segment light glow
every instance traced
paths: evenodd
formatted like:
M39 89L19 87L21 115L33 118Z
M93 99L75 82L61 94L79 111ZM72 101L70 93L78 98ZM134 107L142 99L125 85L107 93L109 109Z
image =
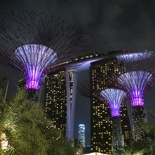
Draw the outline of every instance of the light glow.
M42 76L42 75L45 69L51 65L51 64L55 62L57 58L57 54L51 49L45 46L34 44L30 44L26 45L23 45L17 48L15 51L13 58L14 59L19 61L22 66L23 64L26 76L26 88L29 89L34 89L38 90L40 88L40 84Z
M116 56L119 61L123 61L127 63L129 62L133 62L146 59L151 57L153 55L153 51L142 51L140 52L136 51L138 52L134 52L130 51L132 52L128 52L124 54L120 54Z
M8 149L8 141L6 137L6 134L4 133L3 132L0 136L1 149L5 151L9 150Z
M94 59L90 59L88 60L82 61L82 65L78 68L77 67L77 71L80 71L89 69L91 63L97 61L98 61L104 58L92 58Z
M111 111L111 116L114 117L120 117L120 110L122 102L126 95L127 94L123 91L118 89L110 88L112 89L108 89L102 90L100 94L107 100Z
M131 100L131 105L134 106L144 106L144 94L147 86L148 86L152 79L152 74L148 73L150 72L140 71L131 71L133 72L128 72L123 74L118 77L118 79L117 79L120 84L126 88L130 96Z

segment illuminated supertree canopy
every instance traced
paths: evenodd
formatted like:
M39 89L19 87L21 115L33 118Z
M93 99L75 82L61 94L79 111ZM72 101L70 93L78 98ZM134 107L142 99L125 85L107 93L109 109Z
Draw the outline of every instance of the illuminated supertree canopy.
M102 90L100 94L101 94L101 96L105 98L108 102L109 106L111 110L111 116L114 117L119 117L120 115L120 110L123 99L126 97L126 93L124 91L117 89L111 88L107 88L109 89Z
M33 44L28 44L26 45L25 45L18 47L15 51L13 60L18 60L25 69L26 73L27 73L26 77L27 81L26 84L26 88L31 89L39 89L40 84L40 80L42 76L42 74L44 70L44 68L46 68L54 62L55 62L57 58L57 54L51 49L45 46Z
M128 91L130 95L131 101L131 105L134 106L144 106L144 94L147 89L148 86L152 79L152 74L148 72L144 71L130 71L132 72L128 72L123 74L118 77L118 82L125 87Z
M146 50L142 51L119 51L113 52L116 57L117 57L118 61L122 61L126 63L134 62L144 60L150 58L153 54L154 56L154 52L153 51L149 51Z
M26 12L19 13L9 13L3 14L0 18L0 63L6 65L10 65L16 67L21 70L25 74L26 82L26 89L39 89L42 76L49 73L53 71L60 66L67 64L70 60L83 55L84 54L90 54L94 51L94 47L92 43L88 37L84 33L81 29L74 25L62 19L40 13L30 12Z

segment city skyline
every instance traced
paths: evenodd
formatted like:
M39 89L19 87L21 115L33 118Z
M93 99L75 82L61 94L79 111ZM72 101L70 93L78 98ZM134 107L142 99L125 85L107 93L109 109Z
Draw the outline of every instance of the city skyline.
M122 62L117 61L116 56L119 55L121 56L121 54L125 56L129 59L131 59L131 65L133 60L135 61L140 59L143 53L146 58L146 53L150 53L150 51L126 51L116 51L115 53L109 54L107 60L104 56L102 57L106 59L101 60L97 59L96 58L96 62L93 62L93 64L97 63L98 64L99 63L98 67L94 71L95 74L91 74L97 79L94 82L99 80L100 83L96 84L92 84L93 87L97 88L97 89L102 87L102 84L106 84L108 82L109 86L114 86L116 85L113 85L113 81L115 81L116 76L117 78L116 74L119 74L124 71L124 66ZM54 79L49 80L48 85L45 87L48 87L47 98L47 104L52 103L52 99L54 99L54 103L55 107L51 108L47 106L47 109L51 110L51 114L54 116L58 116L56 115L59 114L59 112L55 113L57 110L55 109L63 109L65 108L60 108L63 101L63 105L64 107L66 98L63 90L65 90L66 89L64 83L63 85L61 84L62 78L61 79L62 72L60 75L59 71L49 75L47 79L51 76L51 77L55 77L55 81ZM125 128L124 132L125 138L128 142L128 138L126 137L130 137L128 126L129 120L126 120L126 105L123 105L122 110L124 111L122 114L124 120L123 121L123 125ZM102 80L103 79L108 79L107 75L111 77L112 74L113 80L108 81ZM63 72L63 76L62 76L64 80L63 81L66 79L65 74L66 74L64 69ZM77 69L77 71L71 70L71 73L74 72L78 74L80 69ZM90 114L86 114L86 110L85 112L85 116L82 118L89 117ZM85 63L81 66L78 67L81 68L85 69ZM60 94L64 94L62 98L63 99L59 98ZM76 137L77 131L76 129L74 135L76 139ZM89 111L90 106L91 105L87 106L87 110ZM80 115L81 117L81 111L79 116L79 112L77 115L77 119ZM56 118L56 120L59 120L59 116L54 118ZM84 88L88 89L86 88L90 89L89 86L85 85L88 86ZM69 86L69 90L72 86L71 87L67 84L67 88ZM72 101L72 94L70 94L71 95L70 97ZM128 57L128 56L132 54L132 57ZM85 61L87 61L82 58L80 59ZM86 124L90 122L90 117L89 120ZM74 112L77 113L78 109ZM76 103L76 106L80 105ZM89 130L90 127L86 128ZM86 60L89 62L90 62L90 60ZM111 54L111 59L109 59L110 57ZM103 78L102 75L102 74L104 74ZM69 79L72 81L72 78ZM98 104L100 105L101 104L102 106L102 103ZM66 114L63 116L66 117ZM53 110L55 111L52 112L52 109ZM67 111L62 110L66 113L65 111ZM89 144L88 140L87 143ZM127 60L126 57L125 60ZM80 78L80 77L81 76L77 77ZM74 81L75 83L77 82L75 81ZM108 85L106 86L107 88L108 86ZM88 131L87 134L89 133L90 134ZM88 138L90 136L89 134ZM61 99L62 101L59 100ZM137 56L138 54L138 58ZM114 74L113 72L114 70ZM49 87L50 85L50 89Z
M155 15L154 9L155 3L151 0L147 3L148 2L136 2L127 0L123 2L117 1L112 3L104 1L105 2L97 1L98 2L93 1L91 5L87 2L82 2L78 4L76 2L70 3L69 1L63 2L62 1L56 2L55 0L52 2L47 1L43 2L39 1L37 6L32 2L25 2L22 3L17 0L15 5L15 3L3 2L3 5L0 5L1 11L2 12L10 10L21 10L25 9L32 10L34 9L44 11L47 9L47 12L51 12L52 8L56 13L57 15L62 16L76 24L80 25L87 32L94 43L96 47L95 52L103 53L120 49L124 50L143 49L154 50L155 48L154 42L155 38L153 34L155 33L154 24L155 26L154 13ZM88 129L90 120L86 116L85 111L87 110L89 116L90 111L87 107L90 105L90 101L88 98L84 97L78 93L76 101L78 103L77 106L78 111L75 114L76 123L75 128L75 132L79 131L78 130L78 124L82 123L86 125L86 129ZM10 68L4 66L0 66L1 76L8 75L10 80L9 89L9 94L11 95L15 93L17 81L24 77L18 70ZM149 90L145 96L145 108L151 110L155 111L155 107L154 103L155 99L155 87L154 89ZM78 73L79 76L84 77L83 79L78 79L79 84L80 81L88 78L89 74L87 70L83 70ZM150 116L148 114L148 119L151 120ZM79 117L78 112L82 112ZM89 132L86 132L88 137ZM30 6L31 3L33 4Z
M76 119L75 117L77 123L75 125L75 136L77 133L78 128L77 124L84 123L85 123L87 127L87 131L89 128L89 123L90 121L88 117L87 118L84 111L86 110L88 112L87 116L91 115L90 114L90 111L88 107L89 107L90 103L90 100L88 98L81 95L77 92L77 97L76 101L77 105L76 105L78 110L77 111L75 114ZM10 82L8 92L11 96L13 92L14 94L17 87L17 81L24 77L23 76L22 73L21 73L16 69L11 69L11 68L8 70L12 70L12 72L14 72L18 78L12 76L12 73L7 71L8 69L8 68L3 66L3 69L1 69L7 72L5 73L3 71L3 75L7 74L10 80ZM152 95L153 97L153 89L149 91L151 93L147 93L145 96L145 103L146 101L145 108L151 110L154 108L147 108L153 106L153 104L148 104L149 99L150 97L148 96ZM78 76L81 77L82 75L83 79L82 77L83 82L89 78L89 71L84 68L85 69L78 72ZM86 132L86 136L89 137L89 132L90 131ZM81 115L77 115L79 110L81 113L82 111ZM79 77L78 80L79 85L81 80ZM87 145L89 145L89 141L87 138ZM150 116L148 115L149 120L150 120ZM152 101L153 103L153 100Z

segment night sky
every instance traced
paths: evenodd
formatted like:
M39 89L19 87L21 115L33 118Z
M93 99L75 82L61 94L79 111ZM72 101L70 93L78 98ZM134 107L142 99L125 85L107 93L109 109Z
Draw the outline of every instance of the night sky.
M82 27L92 40L94 43L96 50L95 52L101 53L104 52L118 50L155 50L155 0L75 0L77 1L71 0L0 0L0 13L7 11L19 11L26 10L33 11L31 10L53 14L61 17L80 27ZM9 94L11 94L16 88L16 82L24 76L17 70L13 69L9 69L1 65L0 70L1 76L7 75L10 81ZM154 88L146 94L145 101L145 105L147 109L155 109L155 93ZM89 99L85 98L78 94L77 107L75 107L79 110L84 109L84 111L88 111L88 116L89 116ZM81 113L77 118L78 112L76 112L76 128L75 130L77 134L77 127L78 123L86 123L86 129L90 128L89 127L89 117L88 118L85 113ZM85 80L88 76L88 73L85 77ZM82 79L77 79L80 81ZM89 132L86 133L89 134Z

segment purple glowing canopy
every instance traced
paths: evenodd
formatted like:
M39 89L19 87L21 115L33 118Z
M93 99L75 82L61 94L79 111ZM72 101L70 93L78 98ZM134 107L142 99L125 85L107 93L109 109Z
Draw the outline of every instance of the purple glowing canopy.
M26 88L29 89L34 89L38 90L40 87L40 83L42 75L45 69L55 62L57 58L57 54L51 49L47 47L42 45L32 44L26 44L28 45L23 45L17 48L14 53L13 57L11 58L12 62L17 61L23 66L26 76ZM19 65L16 66L19 67Z
M125 63L133 62L141 60L144 60L149 58L155 53L153 51L149 51L145 50L146 51L127 51L126 53L122 53L117 55L116 56L119 61L127 62Z
M117 79L120 84L126 88L130 96L131 100L131 105L134 106L144 106L144 94L147 86L148 86L152 79L152 74L148 73L150 72L142 71L130 71L132 72L128 72L123 74L118 77L118 79Z
M124 91L117 89L112 88L108 88L108 89L103 90L100 92L101 96L105 98L108 102L109 106L111 110L111 116L114 117L119 117L120 115L120 110L123 99L126 97L126 93Z
M7 65L12 67L16 67L22 71L25 75L27 82L26 80L27 89L39 89L40 79L42 75L51 73L59 69L64 68L72 63L74 59L81 57L88 54L92 54L95 48L90 38L86 35L82 29L71 23L61 18L53 17L55 16L49 14L47 15L43 13L37 13L34 11L23 11L19 12L8 12L0 16L0 64Z

